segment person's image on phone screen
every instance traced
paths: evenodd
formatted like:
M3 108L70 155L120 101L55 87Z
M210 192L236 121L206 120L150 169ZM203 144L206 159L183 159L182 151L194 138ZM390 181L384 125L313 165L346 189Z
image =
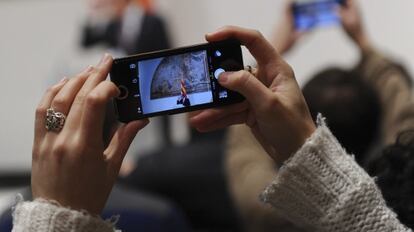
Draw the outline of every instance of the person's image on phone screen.
M213 96L211 83L209 73L207 57L207 51L198 51L182 54L169 56L161 58L142 60L137 63L138 75L138 81L142 113L147 114L170 110L180 108L209 103L213 102Z

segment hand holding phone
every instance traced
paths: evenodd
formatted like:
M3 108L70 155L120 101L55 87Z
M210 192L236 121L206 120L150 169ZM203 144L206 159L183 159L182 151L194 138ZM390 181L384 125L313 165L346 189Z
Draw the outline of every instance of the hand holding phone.
M116 106L119 120L125 122L160 115L173 114L232 104L240 102L244 99L241 95L220 86L217 79L220 74L227 71L237 71L244 68L240 43L236 40L226 40L222 41L175 49L137 55L114 60L111 72L111 80L121 89L121 94L116 100Z
M274 160L280 164L301 147L305 141L315 130L315 126L309 112L308 108L295 77L292 69L283 59L266 39L257 31L236 27L226 27L206 36L208 41L216 41L228 38L237 38L247 47L257 62L257 70L254 75L246 71L227 72L220 76L219 81L222 86L240 93L245 97L248 104L247 109L241 111L235 110L233 106L216 109L209 109L201 111L191 117L190 124L201 131L209 131L226 127L230 125L245 123L251 128L252 132L263 147Z

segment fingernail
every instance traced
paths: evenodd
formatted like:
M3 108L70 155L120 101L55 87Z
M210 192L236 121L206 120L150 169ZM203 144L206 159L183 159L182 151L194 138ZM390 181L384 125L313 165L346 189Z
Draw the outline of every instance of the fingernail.
M97 65L98 67L102 64L105 57L105 54L100 60Z
M104 57L103 58L103 63L104 65L108 64L111 60L111 55L109 53L105 53Z
M218 78L219 83L226 83L228 81L229 75L231 75L232 72L224 72L220 74Z
M99 67L107 63L108 63L108 62L110 59L110 55L107 53L105 53L104 56L103 56L98 64Z
M88 67L81 72L81 74L86 74L92 71L93 70L93 66L91 65L88 66Z
M87 73L91 72L93 70L93 66L91 65L89 65L85 70L84 72Z
M64 83L69 79L66 77L62 78L59 82L59 84Z
M105 63L109 63L110 62L112 57L111 56L109 53L106 53L104 56L104 61Z

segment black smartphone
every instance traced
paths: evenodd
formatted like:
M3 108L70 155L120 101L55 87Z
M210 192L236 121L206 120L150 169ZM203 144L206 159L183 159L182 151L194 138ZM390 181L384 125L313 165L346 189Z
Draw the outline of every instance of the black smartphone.
M119 87L121 94L115 101L118 118L121 122L127 122L139 119L161 115L174 114L238 103L244 100L242 96L219 85L217 78L222 72L242 70L244 67L240 42L236 40L223 41L180 48L136 55L118 59L114 59L110 76L111 80Z
M336 11L337 7L345 4L345 0L295 0L292 5L292 10L294 18L295 24L295 28L300 31L304 31L309 30L315 27L336 25L340 23L340 18Z

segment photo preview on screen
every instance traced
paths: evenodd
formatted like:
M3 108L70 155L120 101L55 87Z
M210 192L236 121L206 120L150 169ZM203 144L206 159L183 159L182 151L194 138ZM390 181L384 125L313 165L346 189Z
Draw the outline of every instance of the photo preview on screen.
M138 82L141 100L141 109L143 114L147 114L176 109L186 107L209 103L213 102L213 96L211 83L209 73L207 55L207 51L196 51L187 53L158 58L139 61L137 65L138 73Z
M141 54L115 59L111 71L111 80L119 87L121 94L114 100L118 119L122 122L127 122L138 119L163 115L168 115L221 106L242 102L244 98L239 93L226 89L219 84L217 79L222 72L229 71L237 71L244 68L240 42L236 40L226 40L213 43L208 43L173 49Z

